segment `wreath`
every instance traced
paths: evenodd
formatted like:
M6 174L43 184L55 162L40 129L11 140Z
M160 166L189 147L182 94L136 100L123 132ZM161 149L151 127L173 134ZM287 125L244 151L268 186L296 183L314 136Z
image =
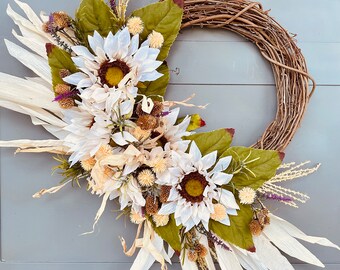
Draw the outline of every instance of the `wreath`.
M31 51L6 40L8 51L38 76L24 79L0 73L0 105L8 109L30 115L34 124L42 126L56 138L48 140L30 140L0 141L1 147L18 147L17 152L41 153L46 152L55 154L54 159L60 164L53 169L59 171L63 179L59 185L38 192L32 196L38 198L45 194L55 193L70 183L87 187L88 191L100 197L102 202L94 220L93 232L107 204L114 200L118 201L122 215L126 215L138 226L135 240L128 250L126 240L120 238L125 255L131 256L140 249L131 269L149 269L156 260L164 270L175 253L179 255L182 269L215 269L215 262L223 269L294 269L279 250L304 262L323 267L322 263L296 239L340 249L325 238L307 236L293 225L271 213L265 205L267 200L275 200L294 207L308 199L308 195L282 187L279 183L305 176L317 170L319 166L304 168L304 164L282 164L284 150L293 137L303 117L309 100L315 88L315 83L308 73L304 58L291 35L263 10L260 4L242 0L187 0L166 0L143 7L126 17L127 0L111 1L108 5L102 0L82 0L74 18L61 11L38 17L26 3L17 2L29 19L24 18L8 7L8 14L20 28L21 35L15 33L16 38ZM164 98L170 75L166 59L180 30L192 26L225 29L237 33L255 44L264 58L272 64L277 90L277 115L260 139L251 147L231 146L234 130L224 128L208 132L196 131L205 124L198 113L179 118L179 106L205 108L206 106L190 104L190 98L179 101L169 101ZM310 90L309 81L314 84Z

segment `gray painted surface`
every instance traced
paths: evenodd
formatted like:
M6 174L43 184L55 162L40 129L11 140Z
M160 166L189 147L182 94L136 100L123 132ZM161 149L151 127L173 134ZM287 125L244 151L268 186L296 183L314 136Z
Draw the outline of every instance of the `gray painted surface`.
M100 204L100 199L87 193L84 188L74 189L67 187L57 194L37 200L32 199L32 194L44 187L54 186L61 178L57 175L51 176L51 167L55 164L49 154L39 155L22 154L14 156L12 149L2 149L0 153L1 207L1 258L0 269L10 270L99 269L128 269L133 258L125 258L117 236L124 236L130 244L136 228L123 219L116 221L115 204L110 205L100 221L94 234L86 236L79 235L91 229L94 216ZM340 190L337 158L340 148L340 43L339 18L340 0L319 1L303 0L267 0L262 2L285 27L297 34L311 71L320 85L313 98L301 128L286 152L286 162L311 160L313 164L320 162L324 165L313 175L286 185L311 195L311 200L297 210L277 204L269 206L274 213L292 222L308 234L324 236L340 244L338 229L340 224ZM196 92L195 104L211 103L207 110L199 112L207 122L206 130L224 127L232 127L236 129L234 145L249 145L257 139L275 114L276 104L273 80L269 65L260 57L255 47L234 34L223 31L185 30L180 36L173 49L169 62L171 69L180 68L180 74L172 76L167 98L171 100L181 100ZM43 129L32 125L28 117L0 108L0 139L46 139L52 137ZM9 56L2 41L0 45L0 71L20 76L32 75L18 62ZM336 250L305 244L327 265L326 269L333 270L340 269L340 254ZM63 9L72 13L79 1L49 1L29 0L29 4L36 10L53 11ZM13 1L0 0L0 39L7 38L14 41L10 33L14 23L5 15L5 8L9 2L14 7ZM296 270L312 270L318 268L298 264ZM138 1L139 6L146 4L149 0ZM134 7L138 2L131 0ZM190 111L184 108L182 114ZM169 269L179 269L178 265Z

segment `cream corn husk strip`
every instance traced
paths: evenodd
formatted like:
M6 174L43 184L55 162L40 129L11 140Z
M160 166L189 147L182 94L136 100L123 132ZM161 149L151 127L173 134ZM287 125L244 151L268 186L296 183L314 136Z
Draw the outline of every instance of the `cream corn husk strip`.
M279 167L279 169L284 169L283 171L276 174L273 178L268 181L264 183L264 185L257 190L260 194L265 194L267 193L285 197L286 197L292 200L288 201L282 200L280 202L295 208L299 208L296 202L305 203L309 198L309 196L298 191L297 191L277 185L277 183L289 181L297 179L303 177L307 176L317 171L322 164L318 164L311 168L300 168L311 162L310 161L306 161L296 165L296 162L288 163L284 164Z
M48 194L53 194L57 192L67 185L68 183L72 182L72 179L60 185L47 189L43 189L36 193L31 197L36 198L41 198L43 195Z
M133 256L137 248L141 248L130 270L140 270L149 269L154 262L154 261L158 261L161 265L161 270L167 270L166 262L171 263L170 256L165 252L163 240L155 233L150 222L146 221L140 224L139 224L134 242L128 251L125 239L121 236L120 238L124 253L128 256ZM143 226L144 224L144 233L142 238L139 238Z

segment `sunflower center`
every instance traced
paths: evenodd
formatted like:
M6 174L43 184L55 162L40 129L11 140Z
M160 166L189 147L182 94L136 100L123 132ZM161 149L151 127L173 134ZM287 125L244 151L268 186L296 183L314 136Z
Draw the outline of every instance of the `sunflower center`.
M124 77L124 76L130 72L130 69L125 62L118 60L117 60L113 62L104 62L101 66L98 73L102 84L106 84L110 87L116 87Z
M202 195L204 190L202 183L197 179L189 179L185 185L185 189L188 194L193 197L196 197Z
M203 201L204 197L203 195L205 188L208 184L208 182L205 177L197 172L193 172L184 176L181 183L180 184L181 189L179 191L180 195L188 201L194 203Z

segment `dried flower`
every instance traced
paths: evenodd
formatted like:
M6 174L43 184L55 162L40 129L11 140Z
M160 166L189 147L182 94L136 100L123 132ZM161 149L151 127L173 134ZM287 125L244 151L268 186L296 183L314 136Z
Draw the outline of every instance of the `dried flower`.
M198 253L194 250L189 250L188 253L188 259L193 262L196 262L198 258Z
M172 188L171 186L167 186L163 185L162 187L161 185L160 196L160 202L162 203L166 203L168 199L170 192L171 188Z
M44 24L43 22L42 29L45 33L49 33L50 31L50 26L49 22L45 22Z
M226 210L226 209L223 205L218 203L219 204L214 204L214 213L212 213L210 217L212 217L210 218L217 221L221 221L225 219L227 215Z
M253 219L250 223L249 226L250 230L252 234L253 235L255 236L259 236L261 233L263 229L263 228L258 220Z
M141 129L138 125L132 132L132 134L137 140L142 141L143 141L150 137L151 133L151 131L149 130L145 130Z
M134 35L139 34L143 32L144 28L143 22L140 17L132 17L128 19L127 24L128 29L131 34Z
M169 222L169 215L162 215L157 214L153 215L153 220L155 223L156 227L161 227L167 225Z
M72 98L63 98L59 100L58 99L59 106L63 109L68 109L72 108L75 104L74 99Z
M144 217L139 213L134 210L131 210L130 217L131 222L135 224L141 224L145 219L145 217Z
M56 12L52 13L53 22L55 26L59 29L63 29L68 27L69 26L70 26L71 19L70 19L69 15L62 11L58 12Z
M162 34L153 30L152 33L150 33L148 37L149 45L152 48L160 49L163 45L164 41L164 38Z
M265 225L266 220L266 216L267 217L269 213L268 209L264 208L265 209L262 209L256 212L256 215L257 219L262 226Z
M159 209L159 203L157 197L153 196L154 195L149 195L146 197L146 201L145 208L147 214L152 215L157 214L157 213Z
M149 187L153 185L154 184L156 179L154 173L149 169L145 169L141 171L140 171L137 176L137 181L138 179L139 184L145 187Z
M92 170L92 169L96 163L96 161L92 156L91 158L81 161L81 166L82 166L84 170L88 171Z
M152 110L150 114L154 116L160 116L164 108L163 103L159 101L153 101L154 103L154 105Z
M158 127L158 122L156 118L154 116L150 115L143 115L139 117L137 121L137 125L143 130L152 130Z
M65 69L60 69L59 72L59 76L62 78L64 78L72 74L71 73L69 70Z
M102 159L111 155L112 153L112 149L110 145L104 144L103 145L102 144L98 150L95 155L96 159Z
M152 170L157 174L158 173L162 173L166 171L168 167L168 160L166 158L160 157L161 158L156 158L153 162L152 166Z
M59 95L64 94L71 92L71 87L69 85L63 84L57 84L55 87L55 93Z
M206 247L202 244L198 243L199 244L195 245L195 250L197 253L199 257L205 257L208 253L208 251Z
M250 204L254 203L254 202L256 195L256 191L253 189L249 187L245 187L240 190L239 191L239 196L241 204Z

